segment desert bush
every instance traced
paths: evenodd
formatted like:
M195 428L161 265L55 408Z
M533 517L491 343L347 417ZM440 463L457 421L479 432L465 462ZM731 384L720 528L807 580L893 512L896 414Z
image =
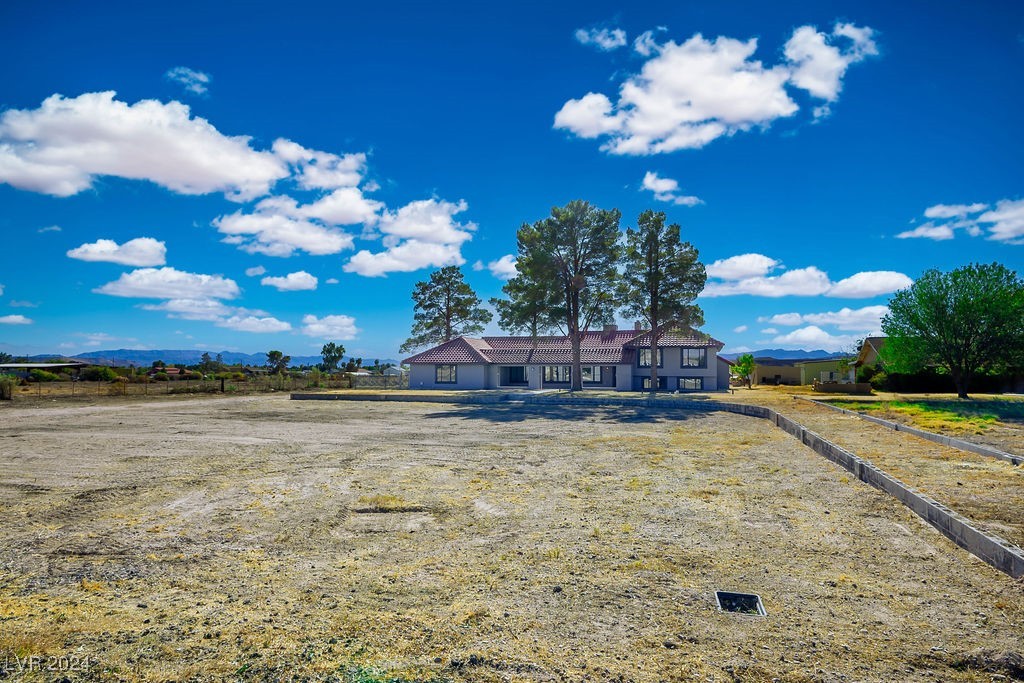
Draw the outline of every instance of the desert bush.
M19 381L17 377L13 375L8 375L0 375L0 400L11 400L13 395L14 387L18 385Z
M169 375L165 372L158 372L152 377L156 381L165 382L169 381Z
M32 381L41 382L48 382L57 381L60 379L58 375L54 373L39 369L32 369L29 374Z
M83 380L90 381L112 381L118 377L117 373L111 368L103 366L92 366L83 369L80 375Z

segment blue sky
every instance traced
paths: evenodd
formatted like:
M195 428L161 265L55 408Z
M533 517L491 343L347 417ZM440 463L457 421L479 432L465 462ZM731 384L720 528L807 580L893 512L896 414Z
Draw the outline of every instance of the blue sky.
M412 3L180 3L166 4L5 2L0 9L0 221L4 258L0 273L0 351L77 353L102 348L189 348L317 354L324 341L340 341L354 356L395 358L412 322L410 290L436 267L456 263L482 298L495 297L512 270L516 228L575 198L622 211L624 230L644 208L663 209L698 249L712 276L702 298L707 331L734 351L767 347L840 349L877 328L889 295L927 270L997 260L1019 271L1024 253L1024 87L1024 6L1017 2L793 3Z

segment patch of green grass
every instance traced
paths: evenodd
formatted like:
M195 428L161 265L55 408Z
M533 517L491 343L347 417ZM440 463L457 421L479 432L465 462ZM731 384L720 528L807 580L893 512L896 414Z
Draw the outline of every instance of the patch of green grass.
M965 401L851 401L835 400L831 404L854 411L879 415L883 417L901 418L917 427L931 431L940 430L981 433L1007 418L1013 419L1019 415L1024 417L1024 402L991 400L974 402Z

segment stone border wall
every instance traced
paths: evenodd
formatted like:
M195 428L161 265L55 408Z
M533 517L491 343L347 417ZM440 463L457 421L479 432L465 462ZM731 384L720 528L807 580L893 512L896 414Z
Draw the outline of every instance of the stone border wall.
M918 437L956 449L984 456L992 457L1009 462L1014 465L1024 464L1024 456L1016 455L992 447L976 444L956 438L922 430L899 423L868 415L851 410L831 405L827 402L817 400L804 397L796 397L846 414L852 415L873 423L881 425L893 430L908 433Z
M494 394L481 395L450 395L438 396L387 394L369 395L337 394L291 394L293 400L389 401L464 404L478 404L611 406L689 410L709 412L729 412L768 420L819 454L854 474L859 480L893 496L959 546L996 568L1015 578L1024 577L1024 552L1000 537L988 534L976 528L970 520L901 482L873 465L774 410L760 406L712 401L661 400L626 398L597 398L554 395Z

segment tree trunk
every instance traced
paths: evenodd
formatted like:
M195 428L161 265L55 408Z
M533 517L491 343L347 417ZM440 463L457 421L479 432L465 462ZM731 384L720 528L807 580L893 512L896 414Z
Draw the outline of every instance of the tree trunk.
M969 377L962 374L956 373L953 377L957 393L959 399L969 399L969 396L967 392L969 380Z
M655 330L652 326L651 337L651 362L650 385L650 389L652 393L658 391L658 376L657 372L658 364L658 356L657 335L655 334Z
M572 355L572 362L570 391L574 392L578 391L582 391L581 362L581 333L577 331L572 333L571 337Z

